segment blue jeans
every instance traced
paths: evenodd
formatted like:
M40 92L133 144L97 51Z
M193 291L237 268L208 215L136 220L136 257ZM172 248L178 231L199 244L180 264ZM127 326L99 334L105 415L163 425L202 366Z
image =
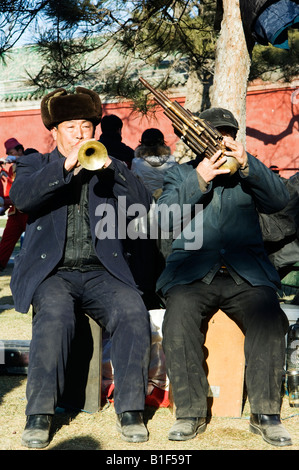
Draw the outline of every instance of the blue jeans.
M59 271L45 279L35 292L32 303L34 311L28 373L26 414L53 414L56 406L59 394L63 393L66 364L75 329L76 315L86 313L111 335L111 358L114 369L114 381L115 385L114 402L116 413L133 410L143 410L147 387L150 350L150 328L149 315L138 292L110 275L105 269L85 272L73 271Z

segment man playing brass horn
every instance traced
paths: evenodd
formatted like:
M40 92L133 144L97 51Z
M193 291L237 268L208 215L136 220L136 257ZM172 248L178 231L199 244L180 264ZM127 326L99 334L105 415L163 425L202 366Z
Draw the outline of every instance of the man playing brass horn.
M212 108L199 115L223 133L228 155L236 159L241 167L229 177L229 170L220 168L226 159L225 155L219 160L219 152L209 159L200 156L194 165L186 164L178 165L169 170L164 179L163 192L158 201L163 231L163 207L190 205L190 213L196 213L195 206L202 205L202 217L194 217L189 224L192 228L191 233L197 234L202 231L202 245L192 250L189 236L185 237L185 230L173 241L172 253L168 256L165 269L159 278L157 286L166 299L166 310L163 326L163 345L166 357L167 372L171 383L176 411L176 421L169 433L169 440L185 440L193 438L206 429L208 384L203 365L204 360L203 347L204 338L201 328L203 319L212 315L220 309L240 325L245 334L246 384L251 411L250 430L261 435L268 443L278 446L291 445L291 438L280 422L281 390L285 351L285 335L289 322L280 307L275 290L280 283L279 276L266 255L259 223L258 212L271 213L281 210L288 203L288 193L279 178L256 158L246 152L242 144L233 140L239 126L231 112L221 108ZM168 225L175 230L174 217L169 210Z
M65 380L65 367L74 335L76 316L87 313L111 335L111 357L114 370L115 393L114 398L118 429L123 439L132 442L147 441L148 434L143 422L143 413L147 384L150 344L150 329L149 316L128 266L122 241L118 236L117 221L113 237L101 236L101 216L96 217L98 207L110 208L117 214L119 197L126 201L127 207L138 202L148 211L151 203L151 195L122 162L107 156L102 169L93 172L79 166L78 153L81 146L94 137L95 127L100 123L102 111L101 100L96 92L78 87L74 94L62 89L56 90L44 97L41 104L41 114L44 125L50 130L57 146L51 153L20 158L17 163L16 177L10 193L11 198L18 209L28 214L28 230L20 253L15 263L11 284L16 310L26 313L32 303L34 315L28 374L26 416L27 420L22 439L22 444L33 449L48 446L51 420L57 403L58 394L63 392Z

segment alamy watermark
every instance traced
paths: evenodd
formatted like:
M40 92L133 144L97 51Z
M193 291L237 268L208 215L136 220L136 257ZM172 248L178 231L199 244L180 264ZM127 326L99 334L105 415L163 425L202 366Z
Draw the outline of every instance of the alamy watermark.
M197 250L201 248L203 241L203 208L202 204L195 204L195 206L188 204L179 205L175 203L170 205L162 204L158 205L153 203L148 213L145 206L138 203L127 205L127 201L126 196L118 196L117 210L112 204L107 203L98 205L95 212L95 216L100 218L95 227L95 234L98 239L128 239L135 240L138 238L144 239L148 238L156 240L161 239L183 240L183 249L190 250Z

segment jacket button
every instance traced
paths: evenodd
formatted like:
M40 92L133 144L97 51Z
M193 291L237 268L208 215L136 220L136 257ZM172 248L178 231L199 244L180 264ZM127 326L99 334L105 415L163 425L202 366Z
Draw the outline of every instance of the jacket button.
M42 226L38 225L40 226L36 226L38 227L36 228L38 231L42 230Z
M118 256L117 252L114 252L112 253L114 257L117 257Z
M44 259L45 259L47 255L44 253L42 255L41 253L41 258Z

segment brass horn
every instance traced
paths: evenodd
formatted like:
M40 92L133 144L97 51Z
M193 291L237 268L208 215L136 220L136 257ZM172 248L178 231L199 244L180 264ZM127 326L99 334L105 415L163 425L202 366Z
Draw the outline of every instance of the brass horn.
M89 140L82 145L79 150L78 155L78 160L82 167L88 170L94 171L101 169L104 165L108 156L107 148L100 142L95 140Z

